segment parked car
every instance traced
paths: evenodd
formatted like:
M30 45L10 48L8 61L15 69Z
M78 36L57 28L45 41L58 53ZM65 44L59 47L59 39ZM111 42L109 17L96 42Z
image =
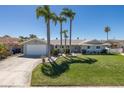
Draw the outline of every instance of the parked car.
M19 48L13 48L12 51L13 54L21 53L21 49Z

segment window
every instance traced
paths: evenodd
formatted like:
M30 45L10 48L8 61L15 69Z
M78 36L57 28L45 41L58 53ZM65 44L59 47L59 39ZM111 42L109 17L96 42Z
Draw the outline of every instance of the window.
M90 46L87 46L87 49L90 49Z
M96 49L100 49L100 46L96 46Z
M54 47L57 48L57 45Z

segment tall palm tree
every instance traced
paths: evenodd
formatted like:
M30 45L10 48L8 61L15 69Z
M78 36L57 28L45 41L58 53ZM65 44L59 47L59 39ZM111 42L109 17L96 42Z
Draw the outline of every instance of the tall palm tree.
M50 58L50 53L51 55L50 50L50 22L52 19L53 23L54 21L56 25L56 17L55 13L51 11L49 6L47 5L43 5L45 6L41 6L37 7L36 11L36 15L39 20L39 17L44 17L47 29L47 39L48 53L48 58Z
M65 54L66 52L66 42L68 37L67 34L68 30L63 30L62 33L64 34L65 42Z
M107 42L108 40L108 32L112 31L111 30L109 26L106 26L104 29L104 30L107 34Z
M76 13L71 10L72 9L64 8L62 12L61 11L61 15L63 15L68 18L70 19L70 38L69 42L70 50L70 55L71 53L71 43L72 31L72 22Z
M63 22L66 22L66 18L61 16L61 15L57 17L57 21L59 22L60 26L60 51L62 55L62 30Z

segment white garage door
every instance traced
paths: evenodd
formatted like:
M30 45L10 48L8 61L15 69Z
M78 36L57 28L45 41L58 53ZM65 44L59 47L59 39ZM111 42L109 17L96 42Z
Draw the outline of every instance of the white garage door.
M47 48L47 46L45 45L27 45L26 48L26 55L40 56L46 56Z

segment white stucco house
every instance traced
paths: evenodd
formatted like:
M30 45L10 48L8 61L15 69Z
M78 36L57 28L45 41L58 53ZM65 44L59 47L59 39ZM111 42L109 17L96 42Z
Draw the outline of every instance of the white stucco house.
M26 56L47 56L47 44L45 40L41 40L36 38L34 39L33 39L23 42L23 54Z
M72 45L71 49L72 53L83 53L84 49L88 55L89 54L92 53L90 54L100 53L102 50L107 49L108 49L109 52L114 52L119 53L124 52L123 50L124 50L116 40L116 42L112 41L109 41L105 42L107 41L97 40L82 40L76 39L78 40L72 40ZM23 52L25 56L47 56L48 49L47 44L48 43L44 40L39 39L36 38L23 42ZM60 40L51 40L51 51L52 49L56 49L60 50ZM67 40L67 44L66 49L70 49L69 46L69 40ZM64 39L62 43L63 44L63 48L62 46L63 50L65 48L64 43Z

